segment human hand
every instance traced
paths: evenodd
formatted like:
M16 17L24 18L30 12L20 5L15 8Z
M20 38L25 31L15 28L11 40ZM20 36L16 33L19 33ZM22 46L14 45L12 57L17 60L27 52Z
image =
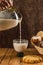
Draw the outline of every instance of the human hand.
M13 6L13 0L0 0L0 10L4 10L5 9Z

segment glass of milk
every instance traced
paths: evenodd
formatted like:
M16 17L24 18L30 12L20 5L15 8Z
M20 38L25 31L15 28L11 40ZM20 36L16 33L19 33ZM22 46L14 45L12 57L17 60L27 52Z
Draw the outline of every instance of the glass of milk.
M23 52L24 51L27 49L28 44L28 40L23 39L22 38L21 43L19 39L17 40L13 40L13 46L16 52L17 52L17 56L23 57L22 56L24 55Z

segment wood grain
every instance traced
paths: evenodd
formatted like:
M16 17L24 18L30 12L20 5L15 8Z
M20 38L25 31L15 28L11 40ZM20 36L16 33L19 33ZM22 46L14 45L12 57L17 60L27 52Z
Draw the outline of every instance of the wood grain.
M10 58L10 57L12 53L11 49L8 49L8 51L2 62L2 65L8 65Z
M2 48L0 48L0 63L1 63L4 57L7 52L7 47L6 49Z
M32 64L27 64L22 62L21 60L22 58L16 56L17 52L14 52L16 51L12 48L0 48L0 55L2 55L1 58L3 55L4 54L5 55L2 61L0 64L1 65L43 65L43 62ZM35 55L33 54L38 55L39 55L36 50L32 48L33 49L28 49L25 51L24 52L25 55L31 54ZM7 53L5 54L4 53L6 49ZM2 50L1 51L1 49L2 49ZM7 49L8 49L8 50L7 51ZM1 54L1 53L2 53L3 54Z

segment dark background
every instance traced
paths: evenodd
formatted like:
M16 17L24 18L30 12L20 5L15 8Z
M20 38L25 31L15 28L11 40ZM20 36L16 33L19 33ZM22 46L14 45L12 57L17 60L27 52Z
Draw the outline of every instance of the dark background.
M29 43L28 47L32 47L31 43L30 42L31 37L34 35L36 35L37 32L41 30L43 30L43 0L14 0L14 7L21 12L22 16L23 16L22 25L22 39L28 39ZM18 39L19 37L19 24L18 26L14 28L9 30L3 31L0 32L0 47L13 47L13 39Z

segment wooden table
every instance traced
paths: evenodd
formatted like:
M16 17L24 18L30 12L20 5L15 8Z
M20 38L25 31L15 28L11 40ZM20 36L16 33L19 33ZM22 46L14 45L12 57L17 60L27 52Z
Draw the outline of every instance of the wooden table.
M38 63L34 64L27 64L22 62L20 57L17 57L16 54L17 54L13 48L0 48L0 65L43 65L43 62ZM39 53L36 53L38 52L34 49L29 49L23 53L26 55L29 54L35 54L39 55Z

